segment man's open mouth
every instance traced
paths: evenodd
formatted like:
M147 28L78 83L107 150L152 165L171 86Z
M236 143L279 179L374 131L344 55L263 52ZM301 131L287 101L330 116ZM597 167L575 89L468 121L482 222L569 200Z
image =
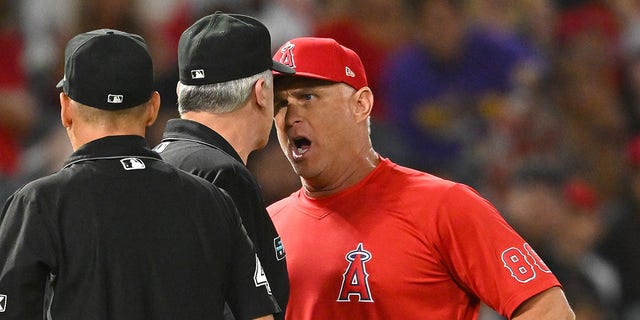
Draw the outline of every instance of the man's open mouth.
M299 138L294 138L293 141L295 147L293 148L292 149L292 153L295 158L299 158L303 155L310 149L311 143L307 138L301 137L297 137Z

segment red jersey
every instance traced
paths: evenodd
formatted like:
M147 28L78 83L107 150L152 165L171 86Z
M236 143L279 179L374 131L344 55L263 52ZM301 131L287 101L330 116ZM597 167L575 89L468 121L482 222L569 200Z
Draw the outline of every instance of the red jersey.
M521 303L534 295L560 283L528 244L509 226L493 206L469 187L397 165L383 158L377 168L359 183L335 195L318 199L308 198L301 189L267 208L286 247L291 290L286 316L290 320L323 319L476 319L481 300L504 316L510 316Z

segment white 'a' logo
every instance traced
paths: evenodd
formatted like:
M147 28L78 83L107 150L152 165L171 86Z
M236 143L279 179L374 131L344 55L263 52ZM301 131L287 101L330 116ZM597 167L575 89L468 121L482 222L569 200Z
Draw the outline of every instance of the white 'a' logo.
M336 302L350 302L350 296L357 296L359 302L373 302L368 282L369 274L366 272L365 263L372 258L372 254L369 252L363 249L363 244L359 243L356 249L349 252L345 255L345 259L350 263L343 275L343 279L339 296Z
M290 43L292 42L288 42L279 50L282 54L280 61L281 63L286 65L292 68L296 68L294 57L293 49L295 48L295 44Z

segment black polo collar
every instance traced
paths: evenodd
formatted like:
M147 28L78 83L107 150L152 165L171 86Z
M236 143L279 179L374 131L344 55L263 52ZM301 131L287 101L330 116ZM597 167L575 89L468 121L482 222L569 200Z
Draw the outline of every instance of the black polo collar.
M165 126L162 142L177 141L190 141L218 149L233 157L233 158L242 163L243 161L239 155L229 142L224 139L221 135L204 125L195 121L183 119L170 119Z
M94 159L119 158L131 157L146 158L157 160L161 160L161 157L155 152L149 149L146 141L144 137L135 135L123 135L119 136L108 136L87 143L76 150L67 160L63 166L66 167L78 162Z

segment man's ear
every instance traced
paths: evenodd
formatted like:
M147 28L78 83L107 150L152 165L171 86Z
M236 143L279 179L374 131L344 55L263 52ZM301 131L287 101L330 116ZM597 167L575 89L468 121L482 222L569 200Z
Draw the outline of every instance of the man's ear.
M61 108L60 112L61 122L64 128L69 128L73 125L73 120L71 106L71 100L69 96L68 96L63 92L61 92L59 96L60 104Z
M155 90L152 94L151 98L147 104L148 104L147 109L147 117L146 126L148 127L152 125L156 120L157 119L160 107L161 99L160 94L156 91Z
M272 96L267 93L269 89L266 82L263 78L259 78L254 85L255 98L258 106L261 108L266 108L268 107L270 102L272 102Z
M371 89L368 87L363 87L357 91L354 95L356 106L354 110L354 115L357 123L358 122L368 119L372 111L374 99Z

